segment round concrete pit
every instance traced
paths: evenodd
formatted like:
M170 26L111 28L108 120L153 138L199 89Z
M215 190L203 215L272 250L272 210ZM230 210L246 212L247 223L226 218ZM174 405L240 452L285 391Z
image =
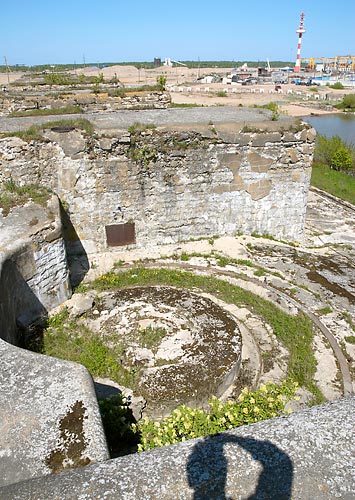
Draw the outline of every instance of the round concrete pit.
M87 313L82 320L92 329L99 333L109 345L111 337L117 339L124 347L124 353L120 361L126 369L138 371L136 391L147 399L147 407L145 411L148 415L158 417L169 413L180 404L203 405L213 395L220 397L231 385L238 374L241 360L241 334L236 321L228 312L211 300L186 290L163 286L159 287L141 287L100 294L97 307Z

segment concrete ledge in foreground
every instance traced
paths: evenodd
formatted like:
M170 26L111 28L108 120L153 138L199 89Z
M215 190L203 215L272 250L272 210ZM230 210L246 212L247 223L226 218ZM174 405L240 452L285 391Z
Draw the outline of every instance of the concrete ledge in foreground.
M355 496L355 440L354 423L355 397L351 396L282 418L273 419L209 437L120 458L55 475L11 485L0 490L1 500L67 500L71 499L88 500L94 499L149 500L230 500L328 500L332 499L353 500Z

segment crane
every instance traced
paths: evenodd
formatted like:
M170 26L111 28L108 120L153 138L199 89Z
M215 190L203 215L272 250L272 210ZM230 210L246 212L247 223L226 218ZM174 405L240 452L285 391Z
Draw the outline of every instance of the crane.
M187 67L187 65L178 61L172 60L170 59L172 58L166 58L164 64L166 66L172 66L173 64L174 63L181 66L186 67Z
M172 60L171 61L171 62L182 66L185 67L187 67L187 65L178 61Z

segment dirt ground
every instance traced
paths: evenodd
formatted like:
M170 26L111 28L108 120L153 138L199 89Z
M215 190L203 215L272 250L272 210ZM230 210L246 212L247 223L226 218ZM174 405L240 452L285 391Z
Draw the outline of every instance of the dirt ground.
M282 85L282 93L274 93L274 85L231 86L222 83L208 84L196 83L197 78L201 76L216 73L224 76L231 71L231 68L207 68L163 67L147 70L143 69L139 70L133 66L116 66L101 69L95 68L79 69L77 73L83 73L87 75L91 75L102 72L105 79L117 77L123 85L134 85L155 84L158 76L164 74L167 79L167 84L172 96L172 102L179 104L183 103L207 106L229 105L236 106L258 106L277 101L282 112L290 116L304 116L312 114L325 114L335 112L331 109L320 109L317 104L316 109L314 103L307 105L306 99L313 100L311 96L307 98L307 94L313 96L315 92L320 95L327 94L331 97L340 95L339 91L327 87L317 88L318 92L310 91L310 87L302 87L292 84ZM227 97L217 97L218 91L227 91Z
M116 65L111 67L101 68L96 67L78 68L75 73L90 76L97 76L102 72L106 81L116 76L122 85L129 86L151 85L156 83L157 77L163 74L167 79L167 86L171 93L173 103L182 104L196 104L206 106L221 106L228 105L241 107L258 106L273 102L277 102L280 107L281 112L291 116L304 116L312 114L327 114L335 111L330 107L326 108L327 101L315 98L315 94L321 96L327 94L330 98L335 97L341 98L345 93L351 93L351 89L344 91L335 90L328 87L318 87L316 92L309 87L302 87L292 84L282 85L282 93L275 93L273 84L243 86L239 85L233 86L221 83L209 84L196 83L198 77L214 73L224 76L231 71L231 68L188 68L180 66L174 67L163 66L152 69L138 69L134 66L124 66ZM11 84L23 76L23 72L13 73L8 74L0 74L0 85L8 85L8 77ZM220 91L227 91L227 97L221 97L216 94Z
M5 73L0 73L0 85L8 85L10 82L10 84L18 80L22 77L24 73L17 72L15 73L13 72L8 75Z

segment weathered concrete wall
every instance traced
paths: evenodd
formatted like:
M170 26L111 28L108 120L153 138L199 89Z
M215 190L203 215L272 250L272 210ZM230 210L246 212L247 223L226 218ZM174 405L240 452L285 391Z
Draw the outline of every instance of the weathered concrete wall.
M91 376L85 368L79 365L29 352L17 347L22 341L22 332L37 319L46 319L47 311L60 304L71 295L65 249L62 235L58 199L54 195L46 209L30 202L27 206L14 208L7 217L0 216L0 360L0 484L3 485L64 470L68 468L107 459L108 452Z
M0 486L59 472L66 469L108 459L108 452L92 380L90 374L83 366L27 351L11 345L0 339L0 389L1 393L0 410Z
M129 88L122 90L122 96L109 95L117 89L111 88L102 88L103 93L97 94L76 94L74 89L69 94L66 86L52 89L49 85L41 87L42 95L31 95L11 97L9 96L5 99L0 100L0 116L13 112L20 112L40 109L47 110L62 108L69 106L79 106L85 112L96 112L113 111L121 109L165 109L170 105L171 101L170 93L164 92L131 92ZM45 95L45 92L49 94L55 90L63 93L62 98ZM27 89L28 92L31 93L31 89Z
M355 397L353 396L281 418L269 420L212 436L116 459L53 476L24 482L0 489L1 500L43 500L99 499L151 500L155 499L168 500L223 500L227 498L265 500L333 500L337 498L344 500L354 500L355 440L353 417L355 406Z
M27 144L15 138L0 140L0 180L11 175L22 182L34 179L51 186L68 206L72 222L87 252L102 251L106 246L105 225L135 221L137 246L172 242L216 234L233 234L238 231L246 232L267 233L275 237L290 240L300 240L303 232L315 134L314 130L287 120L280 123L267 121L243 128L241 123L232 124L167 126L156 129L139 129L132 133L116 130L105 136L85 138L77 131L61 134L48 131L45 136L53 142L40 145L33 143Z
M1 328L0 337L16 345L20 342L19 333L21 329L25 330L33 322L47 315L47 311L59 305L71 296L71 288L69 280L69 273L61 227L58 199L54 195L46 209L32 203L25 207L18 207L5 217L0 214L0 318Z

